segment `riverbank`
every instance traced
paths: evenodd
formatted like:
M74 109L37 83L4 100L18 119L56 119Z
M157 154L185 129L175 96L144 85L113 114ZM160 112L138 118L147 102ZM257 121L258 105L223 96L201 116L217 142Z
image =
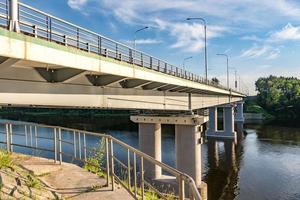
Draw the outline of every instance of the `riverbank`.
M4 151L0 151L0 158L1 162L0 167L0 199L37 199L35 200L44 199L78 199L82 200L95 199L110 199L115 200L122 199L126 200L133 199L131 195L123 188L117 187L115 191L111 191L111 186L106 186L106 180L75 165L67 163L55 164L52 160L15 153L11 154L5 153Z

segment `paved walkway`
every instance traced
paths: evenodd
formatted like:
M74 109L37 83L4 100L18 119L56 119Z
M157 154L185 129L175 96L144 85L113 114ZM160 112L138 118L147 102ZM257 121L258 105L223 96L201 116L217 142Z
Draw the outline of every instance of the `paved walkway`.
M111 184L108 188L106 185L106 179L100 178L96 175L89 172L75 165L67 163L62 163L62 165L54 164L53 160L17 154L13 154L14 162L24 169L29 171L33 173L37 178L38 176L40 180L52 193L55 192L60 199L73 199L84 200L91 199L95 200L100 199L122 200L133 199L131 195L123 188L121 186L117 186L115 191L111 191Z

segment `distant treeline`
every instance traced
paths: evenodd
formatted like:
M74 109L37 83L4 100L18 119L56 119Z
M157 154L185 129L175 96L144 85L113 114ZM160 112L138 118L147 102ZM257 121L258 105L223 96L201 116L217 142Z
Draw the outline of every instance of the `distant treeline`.
M298 119L300 118L300 80L296 78L292 77L282 77L270 76L266 78L260 78L256 81L255 85L258 92L256 102L260 106L269 113L279 120L283 120Z

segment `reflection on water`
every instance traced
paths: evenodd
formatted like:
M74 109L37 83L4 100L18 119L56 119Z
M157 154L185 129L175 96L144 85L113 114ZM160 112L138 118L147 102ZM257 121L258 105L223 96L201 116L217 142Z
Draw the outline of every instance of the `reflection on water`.
M203 179L208 185L208 196L209 200L213 200L222 199L226 200L239 199L245 200L262 199L282 199L287 200L300 199L300 129L268 125L252 125L246 125L245 129L247 132L244 139L234 142L229 140L225 141L208 140L202 146L202 165ZM62 125L67 127L85 129L99 132L104 131L125 142L137 148L138 142L137 126L129 122L127 118L117 118L113 119L94 120L84 119L68 121L59 121L58 125ZM175 148L174 127L166 126L162 126L162 161L172 166L175 166ZM47 121L38 121L33 118L29 120L47 124L56 124L56 121L51 120Z

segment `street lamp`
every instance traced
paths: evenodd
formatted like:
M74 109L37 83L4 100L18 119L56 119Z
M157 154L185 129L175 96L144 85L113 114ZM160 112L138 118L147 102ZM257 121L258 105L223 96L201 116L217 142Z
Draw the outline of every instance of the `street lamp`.
M226 54L217 54L215 55L221 56L225 56L226 57L227 65L227 87L229 90L229 72L228 59L228 55Z
M197 17L199 18L188 18L185 20L201 20L203 22L204 28L204 33L205 49L205 76L207 82L208 80L208 68L207 64L208 66L207 55L207 24L205 19L203 18Z
M235 73L235 88L237 92L238 83L237 78L237 69L234 67L230 67L230 69L233 69Z
M134 34L134 43L133 41L134 45L134 51L136 48L136 37L137 33L144 30L150 28L147 26L144 27L135 31Z
M184 58L183 63L183 68L185 71L185 62L188 60L194 58L192 56Z

